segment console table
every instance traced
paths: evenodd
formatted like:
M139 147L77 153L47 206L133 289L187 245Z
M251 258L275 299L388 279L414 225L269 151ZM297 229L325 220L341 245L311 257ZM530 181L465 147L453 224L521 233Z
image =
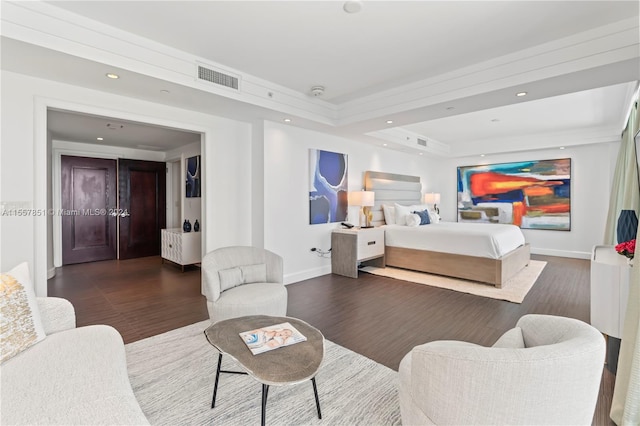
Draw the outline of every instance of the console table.
M175 263L181 266L184 272L184 265L189 265L201 262L202 258L201 253L201 232L183 232L181 228L161 229L161 256L164 262L165 259Z
M621 339L628 300L631 268L627 258L617 253L614 246L597 245L593 247L591 261L591 301L590 308L591 324L604 334L608 336L607 341L607 363L610 370L615 373L617 362L617 352L619 348L619 339Z

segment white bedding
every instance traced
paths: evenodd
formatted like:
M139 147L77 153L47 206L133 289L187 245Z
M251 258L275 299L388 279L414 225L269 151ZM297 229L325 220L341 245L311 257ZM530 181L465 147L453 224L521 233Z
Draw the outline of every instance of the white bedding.
M385 233L385 245L390 246L449 253L496 259L526 243L520 228L514 225L500 224L467 223L451 222L441 222L432 224L415 227L396 225L384 225Z

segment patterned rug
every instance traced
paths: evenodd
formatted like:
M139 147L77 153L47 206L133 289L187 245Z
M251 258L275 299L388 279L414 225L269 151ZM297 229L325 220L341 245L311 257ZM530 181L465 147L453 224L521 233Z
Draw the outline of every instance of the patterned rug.
M259 424L261 414L261 385L253 379L244 375L221 374L215 409L210 408L218 354L206 340L203 332L210 322L204 321L126 345L127 360L131 384L142 409L152 425L234 425ZM311 381L291 386L270 387L266 412L266 425L400 425L396 372L367 358L329 341L325 341L325 358L316 379L323 418L318 420ZM229 357L223 357L223 369L238 370Z
M367 266L360 269L362 271L373 274L416 283L467 293L479 296L509 301L516 303L521 303L542 272L547 263L543 261L530 260L530 264L499 288L489 284L431 274L390 267L382 268Z

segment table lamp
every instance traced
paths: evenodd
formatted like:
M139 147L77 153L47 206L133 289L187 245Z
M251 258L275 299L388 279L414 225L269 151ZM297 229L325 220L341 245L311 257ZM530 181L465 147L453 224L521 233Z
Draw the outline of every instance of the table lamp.
M433 204L433 205L435 212L439 214L439 209L437 206L438 203L440 203L440 193L436 193L430 192L432 193L425 193L424 198L424 202L427 204Z
M370 225L370 211L369 207L374 206L375 194L373 191L363 191L355 191L349 192L348 197L348 204L351 206L357 206L361 207L360 212L359 222L362 222L361 218L363 214L365 218L365 226L361 226L361 228L370 228L374 227Z

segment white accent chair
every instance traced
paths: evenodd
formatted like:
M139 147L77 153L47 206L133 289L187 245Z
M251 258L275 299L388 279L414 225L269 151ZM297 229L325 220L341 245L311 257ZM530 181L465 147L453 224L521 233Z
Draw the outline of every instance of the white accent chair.
M459 341L436 341L414 347L401 361L399 369L399 394L402 422L406 425L468 425L481 424L486 425L591 424L597 400L605 356L605 342L601 333L590 325L575 319L545 315L525 315L490 348Z
M259 248L242 246L234 246L217 249L205 255L202 261L202 293L207 299L207 306L211 323L226 319L250 315L262 315L285 316L287 309L287 291L283 283L283 261L280 256L267 250Z

